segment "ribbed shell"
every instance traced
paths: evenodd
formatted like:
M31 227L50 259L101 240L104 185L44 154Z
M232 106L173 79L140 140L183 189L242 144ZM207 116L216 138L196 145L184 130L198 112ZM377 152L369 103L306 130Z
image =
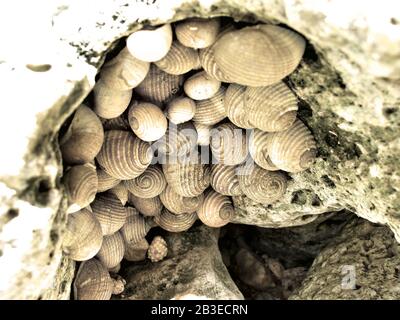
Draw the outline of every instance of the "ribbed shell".
M152 198L157 196L162 193L165 188L167 183L161 168L156 165L152 165L147 168L145 172L138 177L134 179L125 181L126 186L130 192L134 195L138 197L145 198Z
M107 269L113 268L117 266L122 260L124 255L125 249L124 239L120 233L117 232L113 234L108 236L104 236L102 246L98 253L97 252L97 257Z
M63 244L63 251L72 259L78 261L82 261L90 259L95 256L100 249L103 238L101 227L95 216L87 209L83 209L75 213L68 215L66 228L64 233Z
M156 66L162 70L170 74L177 75L184 74L191 70L195 67L197 63L198 55L197 51L191 48L186 47L177 41L174 41L169 51L165 57L155 63Z
M301 36L290 30L280 27L272 25L257 25L236 31L232 31L222 36L213 46L215 60L218 66L221 70L231 81L242 85L253 86L265 86L273 84L281 80L294 71L299 63L303 55L305 47L305 41Z
M97 174L98 184L98 192L103 192L108 190L116 186L120 183L121 180L111 176L105 171L101 169L97 168L96 170Z
M167 186L165 190L160 194L160 199L164 206L171 212L175 214L180 214L196 212L199 207L203 201L204 196L201 194L195 197L184 197L175 192L170 186Z
M130 132L117 130L106 131L103 145L96 159L106 172L116 178L123 180L133 179L145 171L151 162L152 158L152 152L149 144L137 138Z
M215 95L216 95L218 91L221 87L221 82L213 78L204 71L200 71L187 79L184 83L184 91L187 96L195 100L200 100L209 99Z
M269 156L272 162L280 169L289 172L299 172L308 169L315 160L317 150L315 141L312 134L309 130L300 120L296 120L294 124L288 129L284 131L273 133L270 136L268 146Z
M147 253L149 258L153 263L156 262L163 260L167 255L168 251L168 247L166 242L161 236L157 236L155 237L154 237L150 245Z
M223 87L221 87L216 94L212 97L208 99L196 101L196 112L193 118L193 121L199 123L207 125L213 125L219 122L225 118L227 114L226 113L224 105L224 101L226 89Z
M111 119L105 119L101 118L104 130L131 130L129 123L124 114L123 114L119 116Z
M128 200L128 194L129 192L124 182L120 182L120 183L109 190L109 192L115 195L120 201L123 206L125 206L125 205Z
M146 239L143 239L138 242L134 244L128 245L125 246L125 251L124 258L128 261L136 262L138 261L142 261L146 259L146 254L149 247L149 245Z
M182 232L188 230L194 223L197 219L197 213L190 213L177 215L170 212L165 208L164 208L161 215L154 217L154 220L158 226L170 232Z
M129 193L128 198L128 202L134 206L142 215L147 216L156 216L160 214L163 207L161 201L158 196L157 196L153 198L142 198L135 196L131 193Z
M104 131L100 120L94 112L86 106L82 104L76 111L72 121L67 131L60 140L60 147L64 161L69 164L83 164L92 161L96 156L100 150L104 140Z
M176 124L180 124L188 121L192 119L196 111L196 103L192 99L185 97L177 97L169 102L165 111L167 117L172 123Z
M274 171L279 170L272 162L269 156L268 147L269 140L272 135L271 133L265 132L258 129L254 129L249 140L249 151L256 164L265 169L270 171Z
M243 194L240 188L236 170L238 166L228 166L220 164L211 164L211 185L214 190L219 193L224 195L231 196L238 196Z
M246 87L236 84L230 84L226 91L224 102L224 106L226 114L230 121L237 126L243 128L249 129L254 128L249 119L249 111L246 106L245 95Z
M193 122L195 128L197 132L198 137L197 140L197 144L201 146L209 146L210 142L210 141L212 126L203 124L198 122Z
M133 131L141 140L148 141L154 141L160 139L166 132L168 123L166 118L161 109L156 105L151 103L143 102L135 102L130 105L129 109L128 118L130 126Z
M190 18L176 24L175 29L175 33L178 39L184 46L188 47L195 48L195 49L208 47L214 43L217 37L220 27L220 19L218 18L207 19L195 18Z
M229 197L218 193L213 190L207 191L202 204L197 212L200 220L207 226L216 228L224 226L230 222L234 215L234 209L231 201Z
M144 217L140 215L130 215L127 219L124 225L121 230L121 233L126 244L130 246L137 243L143 239L147 234L150 229L150 225L146 221Z
M98 194L94 202L92 202L91 207L95 216L100 223L103 235L110 235L116 232L124 225L126 218L127 213L124 207L121 202L114 194L108 193L101 193L103 194Z

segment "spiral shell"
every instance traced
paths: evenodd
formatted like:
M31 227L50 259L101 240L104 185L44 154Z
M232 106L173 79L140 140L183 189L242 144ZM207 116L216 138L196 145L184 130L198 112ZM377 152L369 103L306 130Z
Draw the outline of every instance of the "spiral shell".
M221 164L211 164L211 185L214 190L219 193L223 195L232 196L238 196L244 194L240 188L236 170L238 166L228 166Z
M135 134L142 140L147 141L154 141L160 139L166 132L168 123L166 118L162 111L158 106L151 103L143 102L136 102L132 103L129 109L128 118L130 126Z
M165 240L160 236L155 236L157 237L154 237L148 249L148 258L154 263L162 260L167 256L168 250L167 244Z
M110 175L105 171L97 168L96 172L97 174L98 183L98 187L97 192L103 192L108 190L116 186L120 183L121 180L113 177Z
M142 198L135 196L131 193L129 193L128 198L128 202L134 206L139 212L145 216L156 216L160 214L163 206L158 196L151 198Z
M198 211L197 211L199 219L207 226L216 228L224 226L230 222L234 215L234 209L230 199L226 196L218 193L213 190L209 190L206 194L203 202Z
M192 99L185 97L177 97L169 102L165 111L167 118L173 123L177 125L188 121L192 119L196 111L196 103Z
M180 214L196 212L199 207L203 201L204 196L201 194L195 197L184 197L178 194L169 186L167 186L164 191L160 195L160 199L164 206L171 212L175 214Z
M90 259L95 256L100 249L103 238L101 227L95 216L87 209L83 209L75 213L68 215L66 228L63 241L63 251L72 259L78 261L82 261Z
M98 162L106 172L114 177L122 180L126 180L134 178L144 172L151 162L153 156L149 144L133 136L133 134L129 132L117 130L106 131L103 145L96 158Z
M290 128L284 131L272 133L269 139L268 148L269 156L272 162L280 169L289 172L299 172L308 169L315 160L317 150L315 141L312 134L309 130L300 120L296 120Z
M272 25L257 25L226 33L213 45L214 57L217 64L221 71L233 82L240 84L254 87L271 85L281 80L294 71L299 63L305 50L305 40L298 34L290 30L280 27Z
M230 84L226 91L224 102L224 106L226 114L230 121L239 127L249 129L254 128L249 119L249 111L246 107L245 99L245 95L246 87L236 84Z
M198 54L196 50L184 46L180 43L178 41L174 41L169 51L165 57L155 63L156 66L165 72L175 75L179 75L184 74L191 70L196 66L198 58Z
M125 181L125 185L132 194L138 197L145 198L152 198L157 196L162 193L165 188L167 184L166 180L160 166L152 165L147 168L145 172L138 177L132 180Z
M220 19L218 18L207 19L195 18L191 18L178 23L175 27L175 33L180 43L187 47L198 49L207 47L213 44L217 37L219 31L220 25Z
M186 95L195 100L201 100L208 99L216 95L218 91L221 87L221 82L215 79L210 76L204 71L200 71L187 79L184 83L184 91Z
M193 124L197 132L198 137L197 140L197 144L201 146L208 146L210 143L210 141L212 126L199 123L200 122L193 122Z
M268 147L269 140L272 135L271 133L265 132L258 129L254 129L251 136L249 140L249 153L256 163L256 164L265 169L270 171L274 171L279 170L272 162L269 156Z
M126 244L130 246L137 243L143 239L147 234L151 227L146 221L144 217L138 214L136 215L130 215L127 219L124 225L121 230L121 233Z
M108 193L101 193L103 194L98 194L95 200L91 205L93 212L97 219L100 223L103 235L110 235L116 232L124 225L126 218L126 211L121 202L114 194Z
M165 230L171 232L182 232L188 230L194 223L197 219L197 213L190 213L177 215L170 212L165 208L164 208L161 215L153 217L156 224Z
M100 120L94 112L86 106L82 104L76 111L72 121L67 131L60 140L60 147L64 161L70 164L83 164L92 161L96 156L100 150L104 140L104 131Z
M128 194L129 192L124 182L120 182L119 184L113 187L109 190L109 192L115 195L120 201L123 206L125 206L125 205L128 200Z
M124 130L128 131L131 130L129 123L124 114L123 114L119 116L111 119L105 119L101 118L104 130Z
M172 42L173 38L171 24L165 24L157 28L149 30L144 29L137 31L133 33L127 38L126 42L127 48L132 55L138 59L143 61L152 62L157 61L161 59L166 56L171 47Z
M146 239L143 239L138 242L134 244L130 244L125 246L125 251L124 258L125 260L134 262L141 261L145 260L147 252L149 245Z
M224 101L226 89L223 87L221 87L216 94L212 97L208 99L202 100L196 102L196 112L193 118L193 121L199 123L207 125L214 125L222 120L226 117L226 113L224 105Z
M116 267L122 260L124 255L125 249L124 240L122 236L119 232L117 232L108 236L104 236L102 245L96 257L101 261L104 266L108 269Z

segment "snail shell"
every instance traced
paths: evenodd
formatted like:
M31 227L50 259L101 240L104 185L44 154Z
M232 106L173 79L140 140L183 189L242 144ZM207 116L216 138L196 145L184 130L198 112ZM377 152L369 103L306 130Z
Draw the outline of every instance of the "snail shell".
M250 122L249 117L249 111L246 107L245 99L245 95L246 87L236 84L230 84L226 91L224 102L224 106L226 114L230 121L239 127L248 129L255 128Z
M208 125L214 125L222 120L226 117L226 113L224 105L225 94L226 90L224 87L221 87L216 94L212 97L208 99L201 100L196 102L196 112L193 118L193 121L203 124Z
M149 144L135 137L130 132L117 130L106 131L103 145L96 158L98 162L106 172L114 177L122 180L126 180L134 178L144 172L151 162L153 156Z
M126 218L127 213L124 207L121 202L114 194L108 193L101 193L103 194L98 194L95 200L91 205L93 212L97 219L100 223L103 235L110 235L116 232L124 225Z
M185 97L177 97L169 102L165 111L167 118L173 123L177 125L188 121L192 119L196 111L196 103L192 99Z
M177 41L174 41L169 51L165 57L155 63L156 66L167 73L175 75L179 75L184 74L191 70L196 66L198 59L198 55L197 51L191 48L186 47Z
M289 172L299 172L308 169L315 160L317 150L315 141L312 134L309 130L300 120L296 120L294 124L288 129L284 131L272 133L268 142L268 150L271 161L280 169Z
M213 44L217 38L219 32L220 26L220 19L218 18L207 19L195 18L190 18L176 24L175 29L175 33L180 43L187 47L198 49L207 47Z
M197 140L197 144L201 146L208 146L210 143L211 132L212 126L199 123L200 122L193 122L193 124L197 132L198 137Z
M216 228L224 226L230 222L234 215L234 210L233 206L229 197L218 193L213 190L209 190L206 194L203 202L198 211L197 211L199 219L207 226Z
M246 196L256 202L264 204L271 204L280 199L286 191L287 185L287 178L281 171L269 171L264 169L253 163L246 163L240 167L240 173L238 176L240 188Z
M108 173L101 169L97 168L96 173L97 171L98 187L97 192L103 192L108 190L116 186L120 183L121 180L113 177L108 174Z
M64 161L70 164L83 164L92 161L96 156L100 150L104 140L104 131L100 120L94 112L86 106L82 104L76 111L72 121L67 131L60 140L60 147Z
M168 125L167 120L161 109L158 106L151 103L143 102L134 102L129 109L128 118L130 126L135 134L142 140L147 141L154 141L159 139L165 134Z
M297 98L284 82L277 82L279 83L264 87L248 87L245 92L247 113L250 121L254 126L264 131L271 132L286 130L293 124L296 119L297 111Z
M125 249L124 240L122 236L119 232L113 234L108 236L104 236L103 241L101 248L97 254L97 257L107 269L113 268L117 266L122 260L124 255Z
M195 100L201 100L208 99L212 97L217 93L221 86L221 82L215 79L210 76L204 71L200 71L187 79L184 83L184 91L186 95Z
M163 206L158 196L151 198L142 198L135 196L131 193L129 193L128 198L128 202L134 206L139 212L145 216L156 216L160 214Z
M211 185L214 190L219 193L223 195L232 196L238 196L243 194L240 188L236 170L238 166L228 166L221 164L211 164Z
M167 183L161 168L155 165L152 165L147 168L145 172L138 177L132 180L125 181L126 186L130 192L134 195L138 197L145 198L152 198L157 196L162 193L165 188Z
M82 261L90 259L96 255L102 244L103 237L101 227L95 216L87 209L83 209L75 213L68 215L66 228L63 241L63 251L72 259L78 261Z
M165 240L160 236L155 236L157 237L154 237L148 249L148 258L154 263L162 260L167 256L168 250L167 244Z
M124 130L128 131L131 130L130 126L128 121L123 114L119 116L111 119L105 119L101 118L104 130Z
M257 25L226 33L213 45L214 57L217 64L221 71L233 82L240 84L254 87L271 85L281 80L294 71L302 58L305 48L305 40L298 34L290 30L280 27L272 25Z
M117 274L121 269L121 263L118 263L115 267L109 268L108 267L108 271L111 273L109 274Z
M125 223L121 230L121 233L126 244L130 246L142 240L147 234L151 227L144 217L138 214L136 215L131 215L127 218Z
M78 165L70 168L65 174L63 179L64 183L69 204L69 208L67 209L67 213L75 212L83 208L88 206L95 198L97 192L98 186L98 181L96 171L92 168L87 165Z
M258 129L254 129L251 136L249 140L249 150L251 157L255 160L256 164L265 169L270 171L274 171L279 170L272 162L269 156L268 150L268 146L269 140L272 134L267 132L262 131Z
M166 56L171 47L172 42L173 38L171 24L164 24L164 25L154 29L150 30L143 29L133 33L127 38L126 43L127 48L132 55L138 59L143 61L152 62L157 61L161 59Z
M149 247L149 245L146 239L143 239L138 242L134 244L130 244L125 246L125 251L124 258L128 261L136 262L145 260L147 251Z
M128 200L128 194L129 192L124 182L120 182L119 184L113 187L109 190L109 192L115 195L120 201L123 206L125 206L125 205Z
M189 213L177 215L170 212L165 208L164 208L160 216L155 216L154 219L155 223L162 228L170 232L182 232L188 230L194 223L197 219L197 213Z
M199 207L203 201L204 196L201 194L195 197L184 197L178 194L169 186L167 186L164 191L160 195L160 199L164 206L171 212L175 214L180 214L196 212Z

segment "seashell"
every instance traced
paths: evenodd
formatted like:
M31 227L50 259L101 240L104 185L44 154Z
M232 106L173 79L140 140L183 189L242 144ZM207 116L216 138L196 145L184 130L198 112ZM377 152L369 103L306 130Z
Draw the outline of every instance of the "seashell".
M209 190L205 195L204 200L202 204L197 212L199 218L206 226L218 228L224 226L230 222L234 215L234 209L231 201L229 197L218 193L213 190Z
M165 189L160 195L160 199L164 206L171 212L175 214L180 214L196 212L199 207L203 201L204 196L201 194L197 196L193 197L184 197L175 192L172 188L168 185Z
M73 284L74 298L76 300L109 300L113 292L114 285L112 280L107 269L101 262L96 259L92 259L81 263Z
M211 133L211 138L210 145L211 151L214 157L220 164L229 165L236 165L241 163L246 160L248 154L248 150L247 137L245 131L231 123L223 123L214 128Z
M281 80L294 71L298 65L303 55L305 48L305 40L298 34L290 30L280 27L272 25L256 25L258 26L247 27L240 30L228 32L218 39L213 46L214 56L216 62L221 71L233 82L240 84L254 87L271 85Z
M195 18L190 18L192 19L187 19L176 24L175 28L175 32L176 36L180 43L187 47L198 49L207 47L213 44L217 38L219 32L220 26L220 19L218 18L207 19Z
M273 164L280 169L289 172L299 172L308 169L315 160L317 151L315 141L312 134L309 130L300 120L296 120L292 126L288 130L273 133L272 132L268 142L268 150L269 156Z
M167 129L168 123L166 118L162 111L158 106L151 103L143 102L136 102L136 101L129 106L128 118L129 122L131 128L138 138L145 141L154 141L159 139L164 136Z
M249 119L249 111L245 103L245 92L247 87L242 86L237 84L230 84L226 91L224 102L224 106L226 114L230 121L239 127L243 128L250 129L254 128Z
M125 289L126 282L121 276L117 275L115 275L113 279L112 277L113 287L113 295L120 295Z
M98 184L97 175L95 170L87 165L77 165L70 168L64 175L63 180L69 205L66 213L72 213L78 211L82 208L87 207L95 198L97 192Z
M104 236L102 245L96 257L98 258L107 269L115 267L122 261L124 255L125 249L124 240L122 236L119 232L113 234L108 236Z
M139 212L145 216L155 216L160 214L163 206L158 196L151 198L142 198L135 196L131 193L129 193L128 198L128 202L134 206Z
M183 75L172 75L165 72L160 69L155 65L151 65L150 69L146 77L134 90L137 93L145 100L149 102L153 103L161 107L165 103L172 99L178 94L181 87L183 83Z
M212 97L208 99L202 100L196 102L196 112L193 118L193 121L199 123L207 125L214 125L222 120L226 117L226 113L224 105L224 101L226 89L222 86L217 93Z
M195 212L193 213L180 214L180 215L173 214L165 208L164 208L161 215L155 216L154 220L156 224L165 230L171 232L182 232L188 230L194 223L197 219L197 215Z
M171 47L166 56L165 56L160 60L154 63L156 66L165 72L175 75L179 75L187 73L195 67L198 61L198 55L197 51L191 48L186 47L177 41L174 41Z
M134 244L126 245L125 247L125 251L124 258L125 260L134 262L141 261L145 260L147 252L149 245L146 239L143 239L138 242Z
M184 83L184 91L186 95L195 100L201 100L208 99L212 97L217 94L217 93L221 87L221 82L211 77L204 71L200 71L187 79Z
M96 172L97 174L98 183L98 187L97 192L103 192L108 190L116 186L120 183L121 180L113 177L108 174L108 173L101 169L97 168Z
M72 259L76 261L81 261L88 260L95 256L101 247L103 238L101 227L94 215L88 209L83 209L75 213L68 215L66 228L63 241L63 252L69 256Z
M148 249L148 258L154 263L162 260L167 256L168 250L167 244L165 240L160 236L155 236L157 237L154 237Z
M131 89L120 91L107 86L101 79L96 84L93 89L94 97L94 111L98 116L103 118L108 119L114 118L120 116L127 108L129 104L132 97L132 91Z
M82 104L76 111L74 115L71 123L67 131L60 140L60 148L64 161L69 164L83 164L92 161L96 156L100 150L104 140L104 131L100 120L94 112L86 106Z
M201 70L202 68L202 67L199 55L199 50L196 50L197 55L196 60L196 62L193 68L193 70Z
M268 171L251 162L250 163L246 163L240 167L240 173L238 174L239 184L241 189L246 196L256 202L264 204L270 204L275 202L281 198L286 191L287 185L287 178L281 171Z
M124 225L121 230L121 233L126 244L130 246L142 240L147 234L151 227L149 223L147 223L145 218L138 214L136 215L130 215L127 219Z
M120 182L119 184L113 187L109 190L109 192L115 195L120 201L123 206L125 206L125 205L128 200L128 194L129 192L124 182Z
M265 132L258 129L254 129L249 140L249 153L256 163L256 164L265 169L270 171L274 171L279 170L272 162L269 156L268 150L268 146L269 140L272 134L272 133Z
M127 213L124 207L121 202L114 194L110 193L101 193L103 194L98 194L95 200L91 205L93 212L97 219L100 223L103 235L110 235L118 231L124 225L126 218Z
M139 85L145 78L149 71L150 65L148 62L142 61L132 56L126 47L117 55L117 56L105 64L103 66L100 73L101 80L109 87L115 90L121 90L119 91L129 90Z
M197 132L198 137L197 140L197 144L201 146L208 146L210 143L211 132L212 126L203 124L198 122L193 122L193 124Z
M125 184L128 190L134 195L141 198L152 198L157 196L162 193L165 188L167 184L163 173L160 167L155 165L152 165L147 168L145 172L138 177L134 179L125 181Z
M219 193L223 195L231 196L235 196L244 195L240 188L236 170L237 170L237 166L228 166L221 164L211 164L211 185L214 190Z
M196 103L192 99L185 97L177 97L169 102L165 111L167 118L173 123L177 125L191 120L196 112Z
M137 209L133 207L126 207L127 214L127 218L133 215L133 216L135 215L139 215L139 213Z
M133 179L143 173L150 163L151 163L153 155L149 144L135 137L132 133L118 130L112 130L105 133L104 143L99 153L96 158L98 162L107 173L116 178L123 180Z
M135 32L128 36L126 43L127 48L132 55L138 59L149 62L154 62L159 60L166 56L169 51L170 50L173 38L172 29L170 24L165 24L161 26L154 29L143 29Z
M286 130L293 124L296 119L297 111L297 98L284 82L277 82L279 83L264 87L248 87L245 92L246 107L249 120L254 126L264 131L271 132Z
M123 114L119 116L111 119L105 119L101 118L101 121L103 125L104 130L124 130L128 131L131 130L129 123L124 114Z
M108 267L108 271L111 273L109 274L117 274L121 269L121 263L118 263L115 267L109 268Z

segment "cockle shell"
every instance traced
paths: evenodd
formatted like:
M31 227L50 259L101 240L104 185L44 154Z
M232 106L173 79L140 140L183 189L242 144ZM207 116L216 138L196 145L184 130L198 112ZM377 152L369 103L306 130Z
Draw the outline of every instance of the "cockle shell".
M296 120L290 128L284 131L271 133L268 143L268 150L269 156L273 164L280 169L289 172L299 172L308 169L315 160L317 150L315 141L312 134L309 130L300 120Z
M96 255L102 244L103 237L101 227L98 220L96 218L88 209L83 209L68 216L66 229L64 233L63 245L63 251L72 259L78 261L82 261L90 259Z
M164 191L160 195L160 199L164 206L171 212L175 214L180 214L196 212L199 207L203 201L204 196L201 194L195 197L184 197L175 192L170 186L167 186Z
M119 232L117 232L108 236L104 236L102 245L96 257L101 261L104 266L108 269L112 268L118 265L122 260L124 255L125 249L124 240L122 236Z
M297 111L297 101L296 97L286 84L280 81L280 82L269 86L261 87L248 87L245 92L246 110L251 124L264 131L272 132L286 130L293 124L296 119Z
M163 207L161 201L158 196L151 198L142 198L135 196L131 193L129 193L128 198L128 202L134 206L139 212L145 216L155 216L160 214Z
M128 194L129 192L124 182L122 180L119 184L113 187L109 190L109 192L115 195L120 201L123 206L125 206L125 205L128 200Z
M197 132L198 137L197 142L198 145L201 146L208 146L210 143L210 141L212 126L199 123L200 122L193 122L193 124Z
M240 84L254 87L271 85L281 80L294 71L298 65L303 55L305 48L305 40L298 34L288 29L272 25L259 25L244 28L240 30L228 32L216 41L213 47L215 61L222 72L233 82Z
M242 128L249 129L254 128L249 119L249 111L246 107L245 100L245 95L246 87L236 84L230 84L226 91L224 102L224 106L226 114L230 121L237 126Z
M144 29L137 31L133 33L129 36L126 41L127 48L132 55L138 59L143 61L152 62L157 61L161 59L166 56L169 50L170 50L173 38L171 24L166 24L154 29Z
M169 51L165 57L155 63L156 66L162 70L170 74L177 75L185 74L191 70L195 67L197 63L198 55L197 51L191 48L183 46L182 44L177 41L174 41Z
M125 245L125 251L124 258L128 261L136 262L137 261L141 261L145 260L147 252L149 245L146 239L143 239L138 242L134 244Z
M108 190L116 186L120 183L121 180L114 177L113 177L103 170L98 168L97 167L96 174L97 172L98 186L98 191L96 192L103 192Z
M124 207L121 202L114 194L110 193L103 193L97 195L95 201L93 201L91 205L93 212L97 219L100 223L103 235L110 235L116 232L124 225L126 218L127 213Z
M67 131L60 140L60 147L64 161L70 164L83 164L92 161L99 152L104 140L104 133L101 121L93 111L86 106L82 104L76 111L73 117L73 119Z
M199 123L207 125L214 125L222 120L226 117L226 113L224 105L224 101L226 89L222 86L212 98L196 101L196 112L193 118L193 121Z
M103 145L96 158L98 162L106 172L114 177L122 180L126 180L134 178L144 172L151 162L153 155L149 144L136 137L130 132L117 130L106 131Z
M216 228L224 226L230 222L234 215L234 209L231 201L229 197L218 193L211 189L206 192L203 203L197 211L198 217L205 225Z
M123 114L119 116L111 119L105 119L101 118L104 130L131 130L129 123L124 114Z
M156 105L151 103L143 102L136 102L136 101L130 105L128 115L129 124L136 136L145 141L154 141L160 139L165 133L167 129L168 123L166 118L161 109Z
M212 97L217 93L221 86L221 82L215 79L210 76L204 71L200 71L187 79L184 83L184 91L187 96L195 100L201 100L208 99Z
M120 271L121 267L121 263L118 263L115 267L109 268L108 267L108 271L111 273L109 274L116 274Z
M153 263L156 262L163 260L167 255L168 251L168 247L166 242L161 236L158 236L154 237L148 249L148 257Z
M195 18L191 18L177 23L175 27L175 33L180 43L187 47L195 48L195 49L208 47L214 43L217 37L219 31L220 25L220 19L218 18L207 19Z
M143 239L147 234L151 227L149 223L147 223L145 218L138 214L136 215L130 215L127 219L124 225L121 230L121 233L126 244L130 246L137 243Z
M250 137L249 142L249 153L256 163L256 164L265 169L270 171L274 171L279 170L272 162L269 156L268 147L269 140L273 133L262 131L258 129L254 129Z
M150 165L141 175L134 179L125 181L125 184L128 190L134 195L141 198L152 198L157 196L162 193L165 188L167 183L161 168L156 165Z
M164 208L160 216L155 216L154 219L155 223L162 228L170 232L182 232L188 230L194 223L197 219L197 213L190 213L177 215L172 213L165 208Z
M243 194L240 188L236 170L238 166L229 166L221 164L211 164L211 185L214 190L219 193L223 195L232 196L238 196Z
M196 103L192 99L185 97L177 97L169 102L165 110L166 116L171 122L177 125L188 121L192 119L196 111Z

